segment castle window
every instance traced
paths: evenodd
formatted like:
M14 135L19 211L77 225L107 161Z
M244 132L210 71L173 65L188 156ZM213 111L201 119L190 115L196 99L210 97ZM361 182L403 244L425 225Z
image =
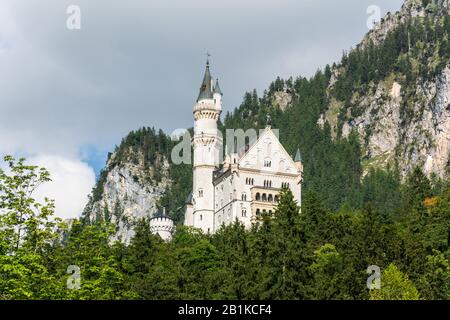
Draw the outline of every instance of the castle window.
M264 167L271 167L271 160L270 159L266 159L264 162Z
M281 160L279 164L279 171L284 171L286 166L286 162L283 160Z
M273 202L273 195L271 194L269 194L268 199L269 202Z
M200 198L203 197L203 189L199 189L198 193L198 197Z
M246 217L246 210L244 210L246 209L242 210L242 215L241 213L242 217Z
M242 193L241 199L242 201L246 201L247 199L246 193Z
M279 201L278 195L275 195L274 199L276 203L277 202Z
M262 196L262 201L267 201L267 195L264 193Z
M260 201L261 197L260 193L256 193L256 201Z
M200 221L202 221L203 216L201 214L200 217Z
M261 212L260 214L260 209L257 209L256 212L256 216L260 216Z

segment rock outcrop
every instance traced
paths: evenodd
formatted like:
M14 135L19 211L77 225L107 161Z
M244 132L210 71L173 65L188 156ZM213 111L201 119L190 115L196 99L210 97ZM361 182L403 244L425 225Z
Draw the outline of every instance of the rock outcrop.
M119 240L128 244L134 235L133 227L139 218L152 218L158 211L158 202L171 182L169 175L169 163L165 156L161 155L157 155L154 165L144 165L144 156L142 150L134 150L130 148L128 155L125 161L117 161L117 152L112 154L108 160L104 171L84 211L83 217L89 221L104 220L111 222L116 226L116 233L112 240ZM157 180L155 176L156 171L158 175Z
M408 89L403 86L398 79L405 79L405 75L399 73L393 70L391 74L381 81L372 81L365 87L363 93L355 90L350 103L352 107L344 110L344 102L336 100L334 96L330 94L328 107L318 120L318 125L323 126L327 121L332 129L333 137L341 136L346 138L352 130L357 130L364 146L364 167L366 171L371 167L382 167L397 164L403 177L416 166L421 166L428 175L436 174L441 177L446 176L449 161L450 145L450 61L446 61L446 66L436 75L428 79L418 76L412 84L408 82ZM411 18L424 18L428 15L433 19L438 19L450 13L450 0L444 0L407 0L400 11L394 14L389 14L370 32L366 36L355 50L363 50L370 45L380 45L386 38L388 34ZM340 74L347 72L339 65L332 70L328 93L332 92ZM432 65L437 58L433 57L425 62ZM405 105L407 105L408 117L404 113ZM339 124L338 118L344 119L343 123ZM422 44L430 47L434 44Z

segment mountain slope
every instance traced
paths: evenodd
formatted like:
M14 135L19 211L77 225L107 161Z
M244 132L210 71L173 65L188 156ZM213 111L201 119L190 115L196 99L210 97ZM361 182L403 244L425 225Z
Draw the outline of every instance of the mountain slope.
M340 65L334 66L327 92L329 103L326 111L321 116L318 122L322 127L326 121L330 124L335 137L347 137L353 129L360 135L363 146L366 170L372 166L380 167L396 163L404 176L416 166L421 166L428 175L435 174L444 178L448 169L450 134L450 44L449 40L450 28L450 2L441 0L429 1L407 0L403 6L401 11L393 15L389 15L372 31L363 40L359 46L344 57Z

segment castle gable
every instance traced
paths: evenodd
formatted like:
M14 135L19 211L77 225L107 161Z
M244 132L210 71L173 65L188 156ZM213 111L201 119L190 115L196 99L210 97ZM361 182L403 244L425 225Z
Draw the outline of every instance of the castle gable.
M267 127L252 146L249 149L239 160L239 165L241 168L266 171L271 172L289 173L293 174L297 173L297 169L293 160L279 141L277 137L271 129L270 127Z

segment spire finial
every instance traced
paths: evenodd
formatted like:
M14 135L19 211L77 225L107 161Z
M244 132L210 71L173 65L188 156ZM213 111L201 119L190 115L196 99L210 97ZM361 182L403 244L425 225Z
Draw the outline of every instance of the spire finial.
M209 58L211 55L207 50L206 55L207 57L206 66L209 67Z

